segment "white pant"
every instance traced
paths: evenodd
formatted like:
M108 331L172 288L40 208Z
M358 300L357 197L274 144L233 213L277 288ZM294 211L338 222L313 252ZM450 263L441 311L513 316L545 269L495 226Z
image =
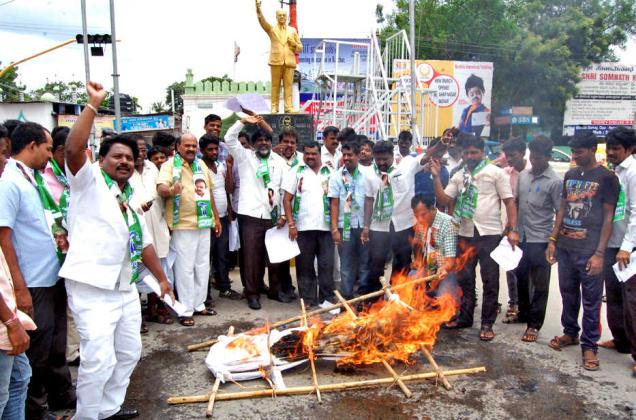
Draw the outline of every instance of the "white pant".
M209 229L198 229L196 230L175 230L172 234L171 243L176 252L176 257L174 265L175 286L179 297L179 301L185 305L188 310L183 316L192 316L194 311L201 311L205 309L205 302L208 289L210 265L210 248L211 238Z
M111 416L120 410L130 381L130 377L140 357L142 348L140 335L141 309L138 294L135 287L128 291L109 290L97 288L83 283L67 280L66 285L69 306L73 314L80 338L80 364L77 381L77 406L74 420L96 420Z

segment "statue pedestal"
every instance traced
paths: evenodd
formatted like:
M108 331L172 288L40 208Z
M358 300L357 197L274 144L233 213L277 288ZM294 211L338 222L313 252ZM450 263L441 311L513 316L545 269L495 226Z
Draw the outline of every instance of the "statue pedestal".
M294 128L298 134L298 149L302 150L303 144L309 141L315 141L316 139L314 128L314 119L312 114L299 113L291 114L286 114L262 114L261 115L274 131L272 136L274 145L278 144L278 135L286 128Z

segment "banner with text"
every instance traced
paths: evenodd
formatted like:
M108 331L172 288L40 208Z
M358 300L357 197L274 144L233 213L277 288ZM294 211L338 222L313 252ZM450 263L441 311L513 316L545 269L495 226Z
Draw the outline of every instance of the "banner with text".
M636 66L616 63L599 63L582 69L580 76L580 81L577 85L578 93L570 100L566 104L563 127L563 134L571 136L582 130L591 130L599 137L604 136L612 129L618 126L632 126L634 122L634 116L636 112Z

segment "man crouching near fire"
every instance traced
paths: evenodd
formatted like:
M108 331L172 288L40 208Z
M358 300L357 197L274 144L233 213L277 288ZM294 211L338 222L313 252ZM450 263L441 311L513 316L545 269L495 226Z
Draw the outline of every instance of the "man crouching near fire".
M457 248L458 229L451 216L442 212L437 209L435 196L418 194L411 199L411 206L416 222L414 229L413 252L413 268L419 273L425 276L437 274L438 278L431 283L431 290L438 296L449 292L455 299L458 307L461 299L456 277L455 268Z

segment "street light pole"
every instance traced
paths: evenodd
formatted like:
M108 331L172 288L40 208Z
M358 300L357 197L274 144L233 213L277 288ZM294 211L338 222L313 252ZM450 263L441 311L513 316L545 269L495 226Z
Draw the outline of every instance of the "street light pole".
M86 8L86 0L81 0L82 27L83 37L84 43L83 41L83 46L85 69L85 81L87 86L90 79L90 65L89 60L88 37L87 25Z
M415 0L409 0L409 42L411 51L410 52L411 86L410 92L411 100L411 113L410 117L411 129L411 133L415 136L417 123L416 118L417 113L416 110L416 87L417 79L416 75L415 56L416 53L415 48ZM419 139L420 143L421 139Z
M112 76L113 80L114 99L116 123L115 130L117 133L121 133L121 113L119 91L119 76L117 66L117 40L115 28L115 19L114 0L110 0L110 18L111 28L112 48L113 72Z

